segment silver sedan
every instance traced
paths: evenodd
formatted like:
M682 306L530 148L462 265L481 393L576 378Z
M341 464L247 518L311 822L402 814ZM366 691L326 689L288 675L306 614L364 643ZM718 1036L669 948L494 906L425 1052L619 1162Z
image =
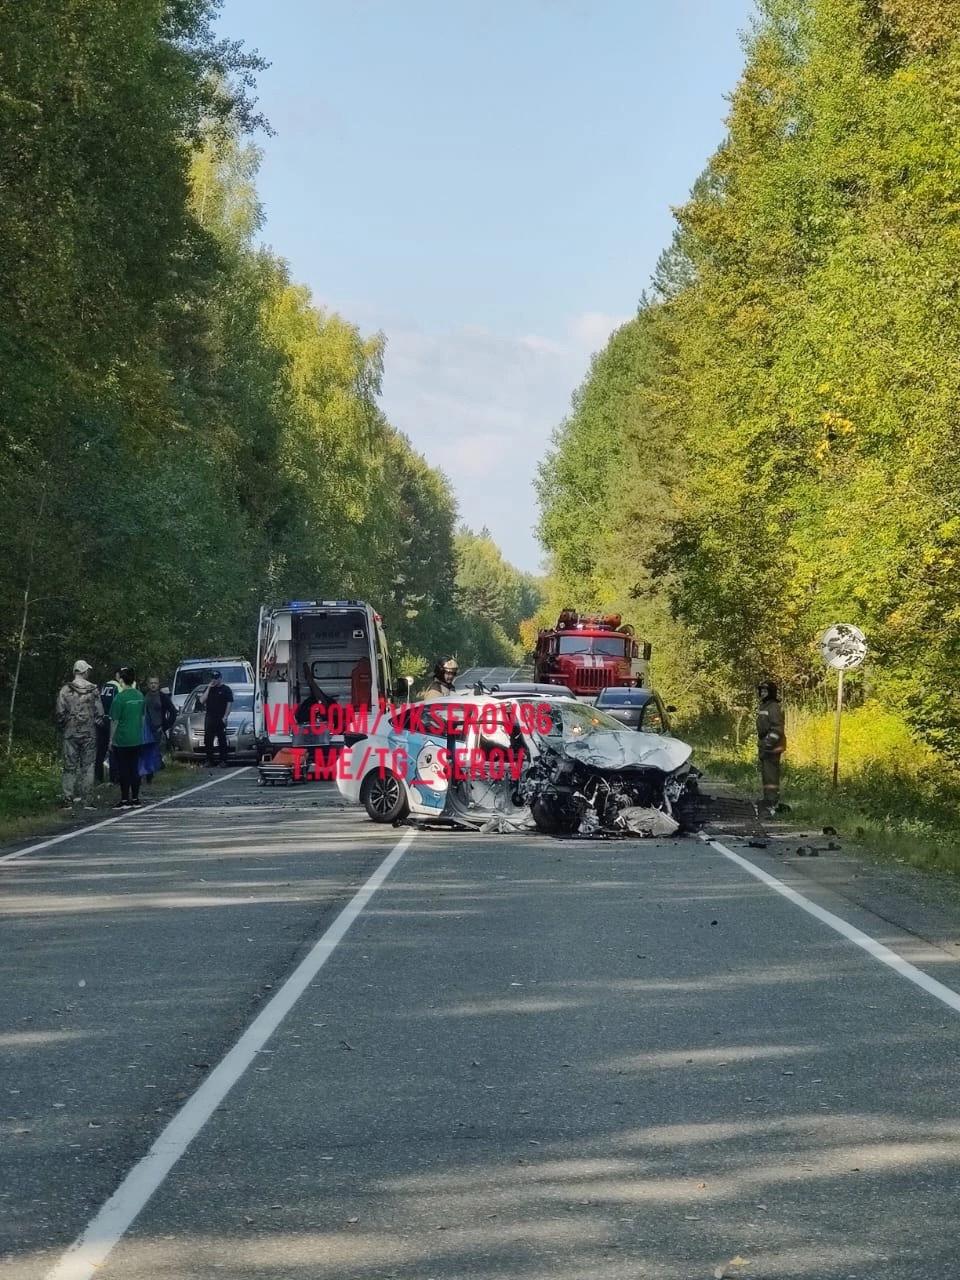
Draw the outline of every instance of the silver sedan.
M231 686L234 696L226 722L227 750L228 756L239 761L255 761L257 757L254 723L254 686ZM204 741L204 709L196 706L197 700L206 690L206 686L191 692L170 732L173 755L180 759L200 759L206 756Z

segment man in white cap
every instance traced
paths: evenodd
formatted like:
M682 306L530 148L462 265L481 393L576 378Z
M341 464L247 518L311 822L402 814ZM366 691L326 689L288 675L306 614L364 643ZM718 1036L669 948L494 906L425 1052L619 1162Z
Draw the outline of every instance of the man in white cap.
M98 687L88 679L92 667L84 660L80 659L74 664L72 680L61 688L56 703L56 721L63 734L62 806L72 808L78 800L86 810L94 808L91 802L98 726L104 719L104 711Z

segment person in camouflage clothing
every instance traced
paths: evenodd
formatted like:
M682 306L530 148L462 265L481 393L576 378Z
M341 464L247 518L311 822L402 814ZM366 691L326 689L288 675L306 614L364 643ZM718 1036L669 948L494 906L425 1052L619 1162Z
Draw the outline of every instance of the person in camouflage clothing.
M104 711L98 687L87 678L91 670L90 664L81 659L74 664L72 680L59 690L56 707L56 721L63 734L63 768L62 777L63 807L72 807L78 800L87 810L96 807L91 803L98 727L104 720Z

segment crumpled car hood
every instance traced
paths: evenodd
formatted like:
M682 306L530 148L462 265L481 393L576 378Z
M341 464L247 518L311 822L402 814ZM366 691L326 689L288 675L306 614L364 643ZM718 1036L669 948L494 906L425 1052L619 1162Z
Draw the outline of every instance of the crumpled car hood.
M670 775L687 763L692 755L692 746L668 736L626 730L622 732L596 730L582 735L571 735L563 739L563 754L580 763L600 770L621 771L636 768L653 768Z

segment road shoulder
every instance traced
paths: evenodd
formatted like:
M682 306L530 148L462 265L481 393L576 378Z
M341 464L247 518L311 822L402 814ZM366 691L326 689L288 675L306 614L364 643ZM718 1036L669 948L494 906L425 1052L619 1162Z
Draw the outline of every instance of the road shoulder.
M715 799L713 818L706 825L705 834L719 840L730 839L746 843L740 851L776 875L778 868L786 868L858 907L945 952L953 961L960 957L960 884L954 877L889 861L872 854L868 845L860 845L831 833L790 822L789 817L759 820L750 799L732 784L712 777L704 782L704 791Z

